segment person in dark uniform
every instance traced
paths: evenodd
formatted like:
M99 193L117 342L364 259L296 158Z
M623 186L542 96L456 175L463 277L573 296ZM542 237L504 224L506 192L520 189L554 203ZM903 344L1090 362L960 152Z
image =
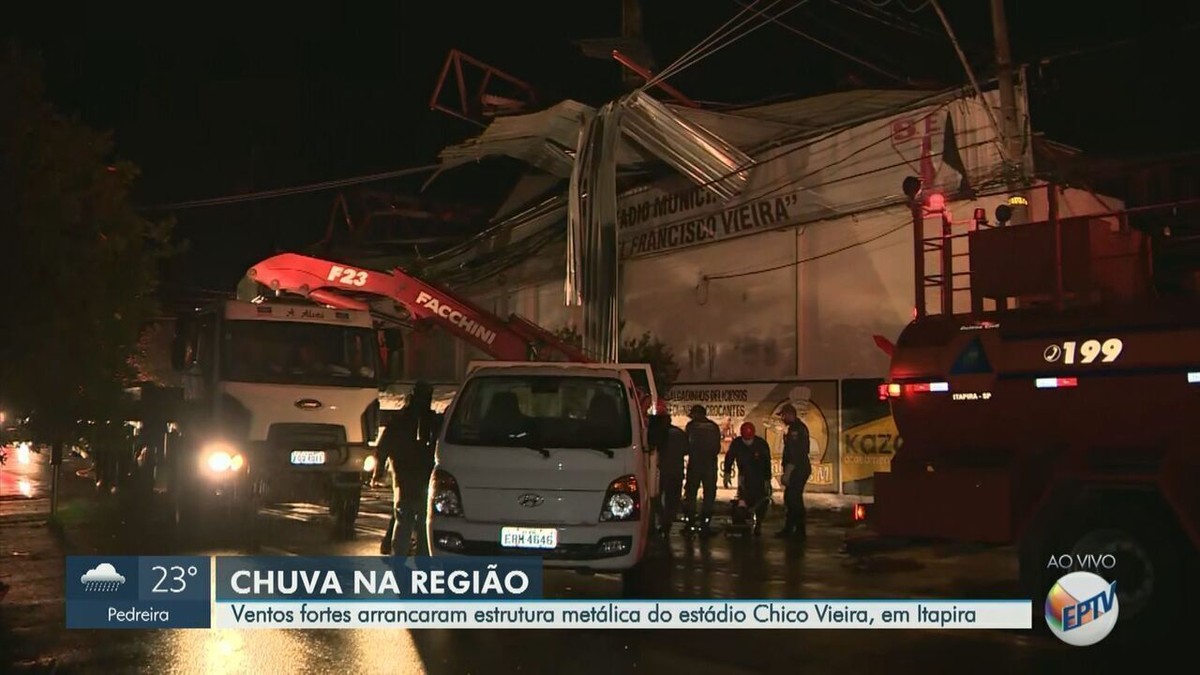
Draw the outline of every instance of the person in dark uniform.
M807 426L798 419L796 409L789 403L781 407L779 414L785 425L783 456L783 474L781 481L785 488L784 501L787 511L785 526L777 535L782 538L806 539L806 511L803 497L805 485L811 476L812 469L809 457L810 438Z
M429 480L434 467L436 440L443 417L432 410L432 386L420 381L415 384L408 403L389 423L377 447L376 472L386 465L389 469L393 493L393 512L380 548L381 554L408 555L412 538L416 535L418 555L428 555L425 527Z
M670 420L666 403L661 399L655 402L647 421L647 439L648 449L655 455L655 459L659 465L659 497L650 504L655 518L655 522L661 525L663 521L663 502L662 483L663 475L662 460L663 454L666 450Z
M739 483L738 497L755 510L757 517L753 532L756 536L761 534L761 525L766 516L769 505L768 498L771 492L771 477L772 473L770 447L764 439L757 436L755 426L748 421L741 425L739 438L732 441L726 454L723 467L725 487L731 487L731 468L736 465Z
M686 473L686 503L685 507L689 522L688 531L708 534L716 496L718 465L721 449L722 433L720 427L708 417L705 407L701 405L694 405L689 414L691 419L685 427L688 449L688 459ZM704 491L703 504L700 510L700 518L697 522L696 503L697 495L702 486Z
M661 508L660 533L664 536L669 536L679 511L682 498L685 462L688 452L688 440L686 432L678 426L671 424L669 415L665 410L661 415L666 422L666 438L660 449L658 458Z

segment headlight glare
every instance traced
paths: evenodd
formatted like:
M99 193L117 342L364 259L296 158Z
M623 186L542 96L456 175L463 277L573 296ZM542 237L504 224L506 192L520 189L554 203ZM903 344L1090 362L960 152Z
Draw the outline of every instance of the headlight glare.
M230 454L222 451L218 451L208 455L207 464L211 470L218 473L230 470L233 458Z
M203 466L213 473L222 474L241 471L246 465L245 458L232 446L226 443L211 443L203 447L202 454Z

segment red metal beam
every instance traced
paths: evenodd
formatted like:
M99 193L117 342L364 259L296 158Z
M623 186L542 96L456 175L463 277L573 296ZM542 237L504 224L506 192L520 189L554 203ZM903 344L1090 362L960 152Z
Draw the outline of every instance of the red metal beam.
M451 49L444 64L430 99L430 108L472 123L483 125L481 112L491 98L507 98L488 93L488 87L498 80L510 85L524 94L524 99L518 103L528 106L536 105L536 95L532 86L524 81L455 49ZM455 108L442 104L441 99L452 68L454 70L455 82L458 89L459 108ZM477 90L468 91L465 65L482 72L482 80Z
M648 82L653 78L653 73L616 49L612 51L613 59L641 77ZM664 81L659 81L654 84L683 105L694 108L700 108L700 105L693 101L678 90Z

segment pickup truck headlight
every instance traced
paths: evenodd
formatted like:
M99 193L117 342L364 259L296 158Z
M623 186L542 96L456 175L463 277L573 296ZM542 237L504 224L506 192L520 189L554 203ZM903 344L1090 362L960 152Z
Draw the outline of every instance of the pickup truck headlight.
M599 521L606 522L637 521L640 517L640 496L637 478L631 474L612 481L605 495Z
M201 453L203 465L209 472L219 475L223 475L237 472L243 469L245 465L245 459L231 444L220 442L205 444Z
M430 497L430 511L437 516L458 517L463 516L461 495L456 479L446 471L436 468L431 477L429 493Z

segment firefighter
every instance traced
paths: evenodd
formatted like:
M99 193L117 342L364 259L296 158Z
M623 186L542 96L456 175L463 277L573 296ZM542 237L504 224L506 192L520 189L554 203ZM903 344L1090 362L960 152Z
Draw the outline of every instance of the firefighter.
M688 519L688 532L710 533L710 524L716 497L718 463L721 450L722 433L719 426L707 416L706 408L701 405L694 405L688 415L691 419L685 427L688 449L688 458L686 472L686 503L685 507ZM696 498L701 487L703 487L703 502L697 522Z
M757 435L755 426L748 421L741 425L739 438L731 442L725 457L723 469L725 488L731 487L731 470L736 464L739 482L738 498L755 510L756 518L753 534L761 535L761 523L766 517L771 491L771 480L772 474L770 448L766 441Z
M686 431L672 423L664 404L658 416L662 417L665 423L665 438L658 451L658 458L661 508L660 533L664 536L669 536L679 512L683 489L685 458L688 454L688 441Z
M420 380L415 384L406 406L390 420L377 448L376 473L384 465L388 466L393 492L393 512L380 549L382 554L408 555L412 538L416 534L418 555L428 555L425 527L429 479L434 467L435 440L443 417L432 410L432 386Z
M783 456L783 473L781 481L785 489L784 500L787 511L785 526L776 536L783 538L806 539L806 511L803 497L805 485L811 476L812 469L809 457L810 438L807 426L798 419L795 407L789 403L781 407L779 415L785 425Z

